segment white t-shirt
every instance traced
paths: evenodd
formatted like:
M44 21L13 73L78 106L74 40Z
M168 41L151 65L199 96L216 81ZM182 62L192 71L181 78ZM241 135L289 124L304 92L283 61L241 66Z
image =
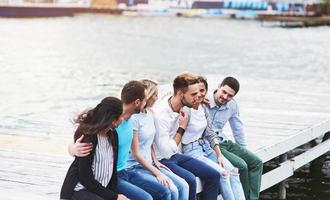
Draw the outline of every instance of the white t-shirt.
M132 126L134 131L137 131L138 135L139 147L139 151L143 158L150 164L152 164L151 150L151 146L154 140L156 133L154 119L152 111L146 109L146 113L142 112L141 113L132 115L131 119L132 121ZM135 165L136 165L140 164L134 159L134 157L130 151L130 153L129 158L127 162L127 168L129 168Z
M182 143L184 144L188 144L197 140L202 137L203 133L206 128L207 124L204 108L200 105L197 110L190 108L190 117L188 125L182 138Z
M176 143L173 138L176 133L179 126L179 113L173 111L169 105L168 100L170 98L170 94L169 96L165 97L159 102L154 110L155 112L155 119L157 132L155 140L156 145L158 148L160 155L157 155L157 158L160 159L164 158L169 159L170 157L178 152L178 147Z

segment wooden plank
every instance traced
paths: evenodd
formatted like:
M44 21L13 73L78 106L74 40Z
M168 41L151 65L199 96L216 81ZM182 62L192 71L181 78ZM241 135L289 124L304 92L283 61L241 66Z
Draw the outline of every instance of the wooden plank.
M313 160L329 151L330 151L330 140L328 140L324 142L305 152L285 162L280 164L280 166L273 170L263 175L262 179L261 190L262 191L280 182L293 175L294 171Z
M34 199L38 200L51 199L58 199L60 188L69 165L73 158L65 156L59 156L48 154L35 153L24 151L19 151L3 149L0 149L0 189L1 187L0 195L0 199L20 199L24 196L24 199Z
M271 146L256 151L256 154L265 162L273 158L291 150L318 137L321 136L330 130L330 120L326 121L312 127L302 131L287 139L284 139L282 142L274 144Z

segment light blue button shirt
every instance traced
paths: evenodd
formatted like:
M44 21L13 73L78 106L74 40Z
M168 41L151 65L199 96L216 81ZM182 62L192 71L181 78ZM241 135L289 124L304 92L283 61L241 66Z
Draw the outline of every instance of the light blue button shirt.
M237 104L235 100L233 99L228 102L220 107L215 103L214 95L213 93L207 96L210 101L210 108L209 106L210 115L213 126L216 133L225 140L227 140L227 136L223 133L223 129L226 123L229 121L236 144L237 143L243 146L246 146L246 141L245 134L242 121L240 120L239 113L239 109Z

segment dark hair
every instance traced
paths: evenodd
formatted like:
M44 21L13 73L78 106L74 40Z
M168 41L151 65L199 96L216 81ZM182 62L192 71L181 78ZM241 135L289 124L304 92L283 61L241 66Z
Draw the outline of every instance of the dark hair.
M206 91L208 91L208 83L206 78L202 76L198 76L198 78L199 82L204 84L205 86Z
M146 86L142 83L139 81L131 80L133 81L130 81L124 85L122 90L121 93L121 99L124 104L127 104L131 103L136 100L139 99L141 100L145 98L145 92Z
M239 82L238 81L238 80L233 77L226 77L222 82L219 87L227 85L228 86L235 91L235 94L237 94L239 90L240 86Z
M174 95L176 95L178 91L182 91L184 94L188 89L189 85L192 85L198 83L199 81L198 77L190 73L185 72L185 73L178 74L175 78L173 82L173 85Z
M87 111L83 112L75 119L75 123L80 124L75 132L74 137L75 142L81 135L92 135L97 134L101 131L110 126L113 121L118 119L122 113L123 110L122 101L115 97L106 97L94 108Z

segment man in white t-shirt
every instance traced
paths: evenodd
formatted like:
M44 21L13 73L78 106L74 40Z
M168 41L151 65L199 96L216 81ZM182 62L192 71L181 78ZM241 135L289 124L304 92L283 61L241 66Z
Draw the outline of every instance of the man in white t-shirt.
M199 89L199 78L189 73L183 73L176 76L173 82L173 87L174 91L173 96L169 96L163 99L158 105L155 110L155 119L158 132L155 139L160 155L158 155L162 164L166 165L169 168L176 174L186 180L189 185L189 200L196 200L196 176L202 179L203 187L202 198L205 200L212 200L217 199L217 197L220 185L219 186L220 175L217 171L203 162L189 156L183 155L178 153L178 147L184 134L188 122L187 115L182 110L183 106L191 107L201 97Z

